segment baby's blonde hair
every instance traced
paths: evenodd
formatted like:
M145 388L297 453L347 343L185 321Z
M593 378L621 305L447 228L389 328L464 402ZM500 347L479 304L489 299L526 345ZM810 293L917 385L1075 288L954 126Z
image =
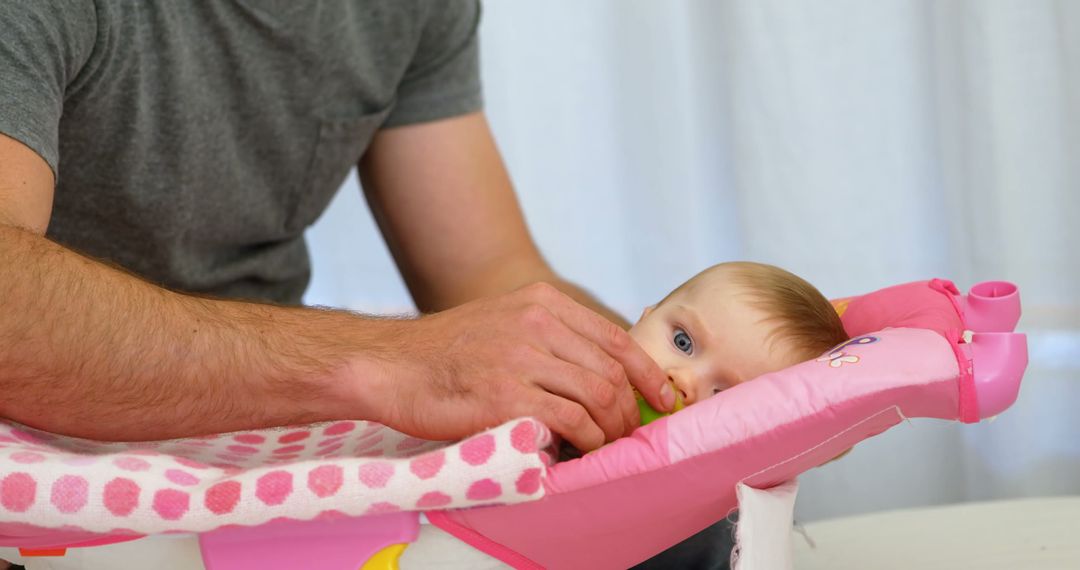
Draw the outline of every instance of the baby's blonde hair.
M785 342L792 347L799 362L814 358L848 339L839 316L830 302L812 284L790 272L772 265L750 262L733 262L723 265L730 270L733 280L744 287L756 306L770 315L768 320L775 321L776 327L770 336L776 341Z
M740 261L719 264L702 272L699 276L718 270L724 271L736 285L741 287L754 306L769 315L765 320L775 322L775 327L770 334L771 343L781 342L791 347L792 364L814 358L848 339L840 319L832 305L815 287L795 274L775 266L760 263Z

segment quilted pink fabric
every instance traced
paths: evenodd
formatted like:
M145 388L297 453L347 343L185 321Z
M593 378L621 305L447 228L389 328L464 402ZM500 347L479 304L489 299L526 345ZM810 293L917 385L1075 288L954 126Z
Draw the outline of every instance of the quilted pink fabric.
M551 434L539 421L521 418L457 443L419 440L372 422L354 421L146 443L104 443L54 435L0 421L0 531L27 523L40 527L117 534L146 534L166 532L204 532L226 525L256 525L281 517L299 520L411 510L419 511L536 500L543 496L542 476Z

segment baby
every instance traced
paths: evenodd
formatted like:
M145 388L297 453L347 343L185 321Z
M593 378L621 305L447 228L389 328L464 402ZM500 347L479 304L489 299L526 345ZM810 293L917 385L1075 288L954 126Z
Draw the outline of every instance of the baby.
M708 268L681 285L655 305L646 308L638 322L630 329L630 334L668 375L682 405L691 405L726 389L766 373L773 372L816 357L847 339L839 317L827 299L808 282L778 267L752 262L728 262ZM649 409L642 405L643 423L650 421Z
M710 267L681 285L655 305L645 308L639 320L628 332L668 376L676 392L676 411L745 381L815 358L848 339L838 315L828 300L812 285L792 273L771 265L749 262L727 262ZM664 415L651 408L637 395L643 425ZM580 452L564 442L559 447L559 461L580 457Z

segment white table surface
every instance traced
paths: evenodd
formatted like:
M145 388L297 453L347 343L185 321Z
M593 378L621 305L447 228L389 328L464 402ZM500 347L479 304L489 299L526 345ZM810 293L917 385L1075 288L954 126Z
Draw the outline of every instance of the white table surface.
M816 547L812 548L799 534L793 537L795 570L1015 570L1080 570L1080 496L960 504L950 506L893 511L814 522L805 526Z

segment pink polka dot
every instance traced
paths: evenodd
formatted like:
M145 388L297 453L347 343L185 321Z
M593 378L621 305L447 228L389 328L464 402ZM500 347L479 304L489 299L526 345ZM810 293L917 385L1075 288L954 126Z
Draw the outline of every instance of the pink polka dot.
M498 497L502 494L501 486L496 482L489 478L485 478L471 484L466 493L466 498L471 500L480 501L484 501L494 499Z
M394 473L394 469L393 465L385 462L372 462L359 466L359 480L366 486L370 488L384 488Z
M541 470L538 468L531 468L524 471L515 482L515 486L518 493L528 495L535 493L540 488L540 480Z
M319 450L314 454L317 456L326 456L334 453L342 448L343 444L339 443L337 444L328 446Z
M0 435L0 443L16 443L20 442L16 439L5 435Z
M429 479L437 475L445 463L445 456L444 451L440 450L435 452L429 453L418 457L410 461L410 471L421 479Z
M105 534L114 535L125 535L129 536L134 535L142 536L143 534L132 529L128 529L120 527L109 529L109 531Z
M178 485L187 486L195 485L199 483L199 478L185 471L177 469L169 469L165 471L165 477L170 481Z
M308 487L317 497L322 498L328 497L333 495L342 487L344 478L342 468L334 465L323 465L312 470L308 475Z
M35 502L35 498L37 486L35 480L27 473L17 472L8 475L0 481L0 505L13 512L24 512Z
M338 510L332 509L322 511L315 516L315 520L340 520L347 517L347 515Z
M137 483L128 478L115 478L105 485L104 489L103 502L106 508L115 516L128 516L138 505L140 492L141 490Z
M260 477L256 483L256 495L265 505L278 505L284 502L293 490L292 475L284 471L273 471Z
M10 433L13 437L24 442L35 444L44 442L43 438L31 433L15 429L12 429Z
M206 469L208 466L204 463L183 457L174 457L174 460L181 465L184 466L195 469Z
M10 459L16 463L25 464L31 464L45 461L46 457L38 453L26 451L20 451L10 455Z
M305 430L301 431L296 431L288 433L279 437L277 442L284 444L297 442L308 438L312 434L308 431Z
M451 497L439 491L433 491L423 494L416 504L416 508L436 508L444 506L451 502Z
M260 444L265 441L265 437L261 435L257 434L241 434L233 437L234 440L240 443L249 444Z
M232 511L239 502L241 490L241 483L236 481L225 481L214 485L207 490L204 500L204 504L209 511L219 515L226 514Z
M495 437L491 434L484 434L479 436L473 437L461 444L460 451L461 458L467 463L471 465L476 466L486 463L495 451Z
M137 457L126 456L117 458L113 462L116 466L124 470L136 472L148 470L150 467L150 463Z
M382 436L380 436L364 441L357 445L355 452L360 453L374 448L379 445L382 441Z
M355 422L343 421L331 425L324 429L323 434L329 436L344 434L349 432L355 429Z
M153 509L162 518L168 520L178 520L189 510L190 495L186 492L173 489L161 489L154 494L153 503Z
M531 453L537 451L537 435L534 423L530 421L523 421L514 427L511 431L511 443L514 448L523 453Z
M288 454L293 453L304 450L306 446L300 445L292 445L288 446L282 447L273 450L273 454Z
M83 467L91 465L97 462L98 458L93 456L85 455L77 455L64 458L62 461L65 465L76 467Z
M277 460L277 462L284 462L296 459L299 457L299 454L282 454L284 455L279 455L271 459Z
M365 514L369 515L390 513L397 512L401 510L400 506L387 502L375 502L366 510Z
M236 465L227 463L215 463L210 465L213 467L222 470L226 476L230 476L238 474L244 471L242 468Z
M229 452L246 455L254 454L258 452L258 448L242 445L231 445L226 448Z
M220 460L227 462L234 463L241 463L245 462L248 458L244 456L235 455L233 454L223 453L216 456Z
M87 480L79 476L65 475L55 481L51 490L51 502L61 513L76 513L86 504L89 486Z
M398 443L395 449L399 451L405 451L415 449L423 446L426 442L426 440L410 437L406 437L405 439Z
M317 447L323 447L335 444L340 442L345 439L345 436L337 436L335 437L331 437L318 442Z

